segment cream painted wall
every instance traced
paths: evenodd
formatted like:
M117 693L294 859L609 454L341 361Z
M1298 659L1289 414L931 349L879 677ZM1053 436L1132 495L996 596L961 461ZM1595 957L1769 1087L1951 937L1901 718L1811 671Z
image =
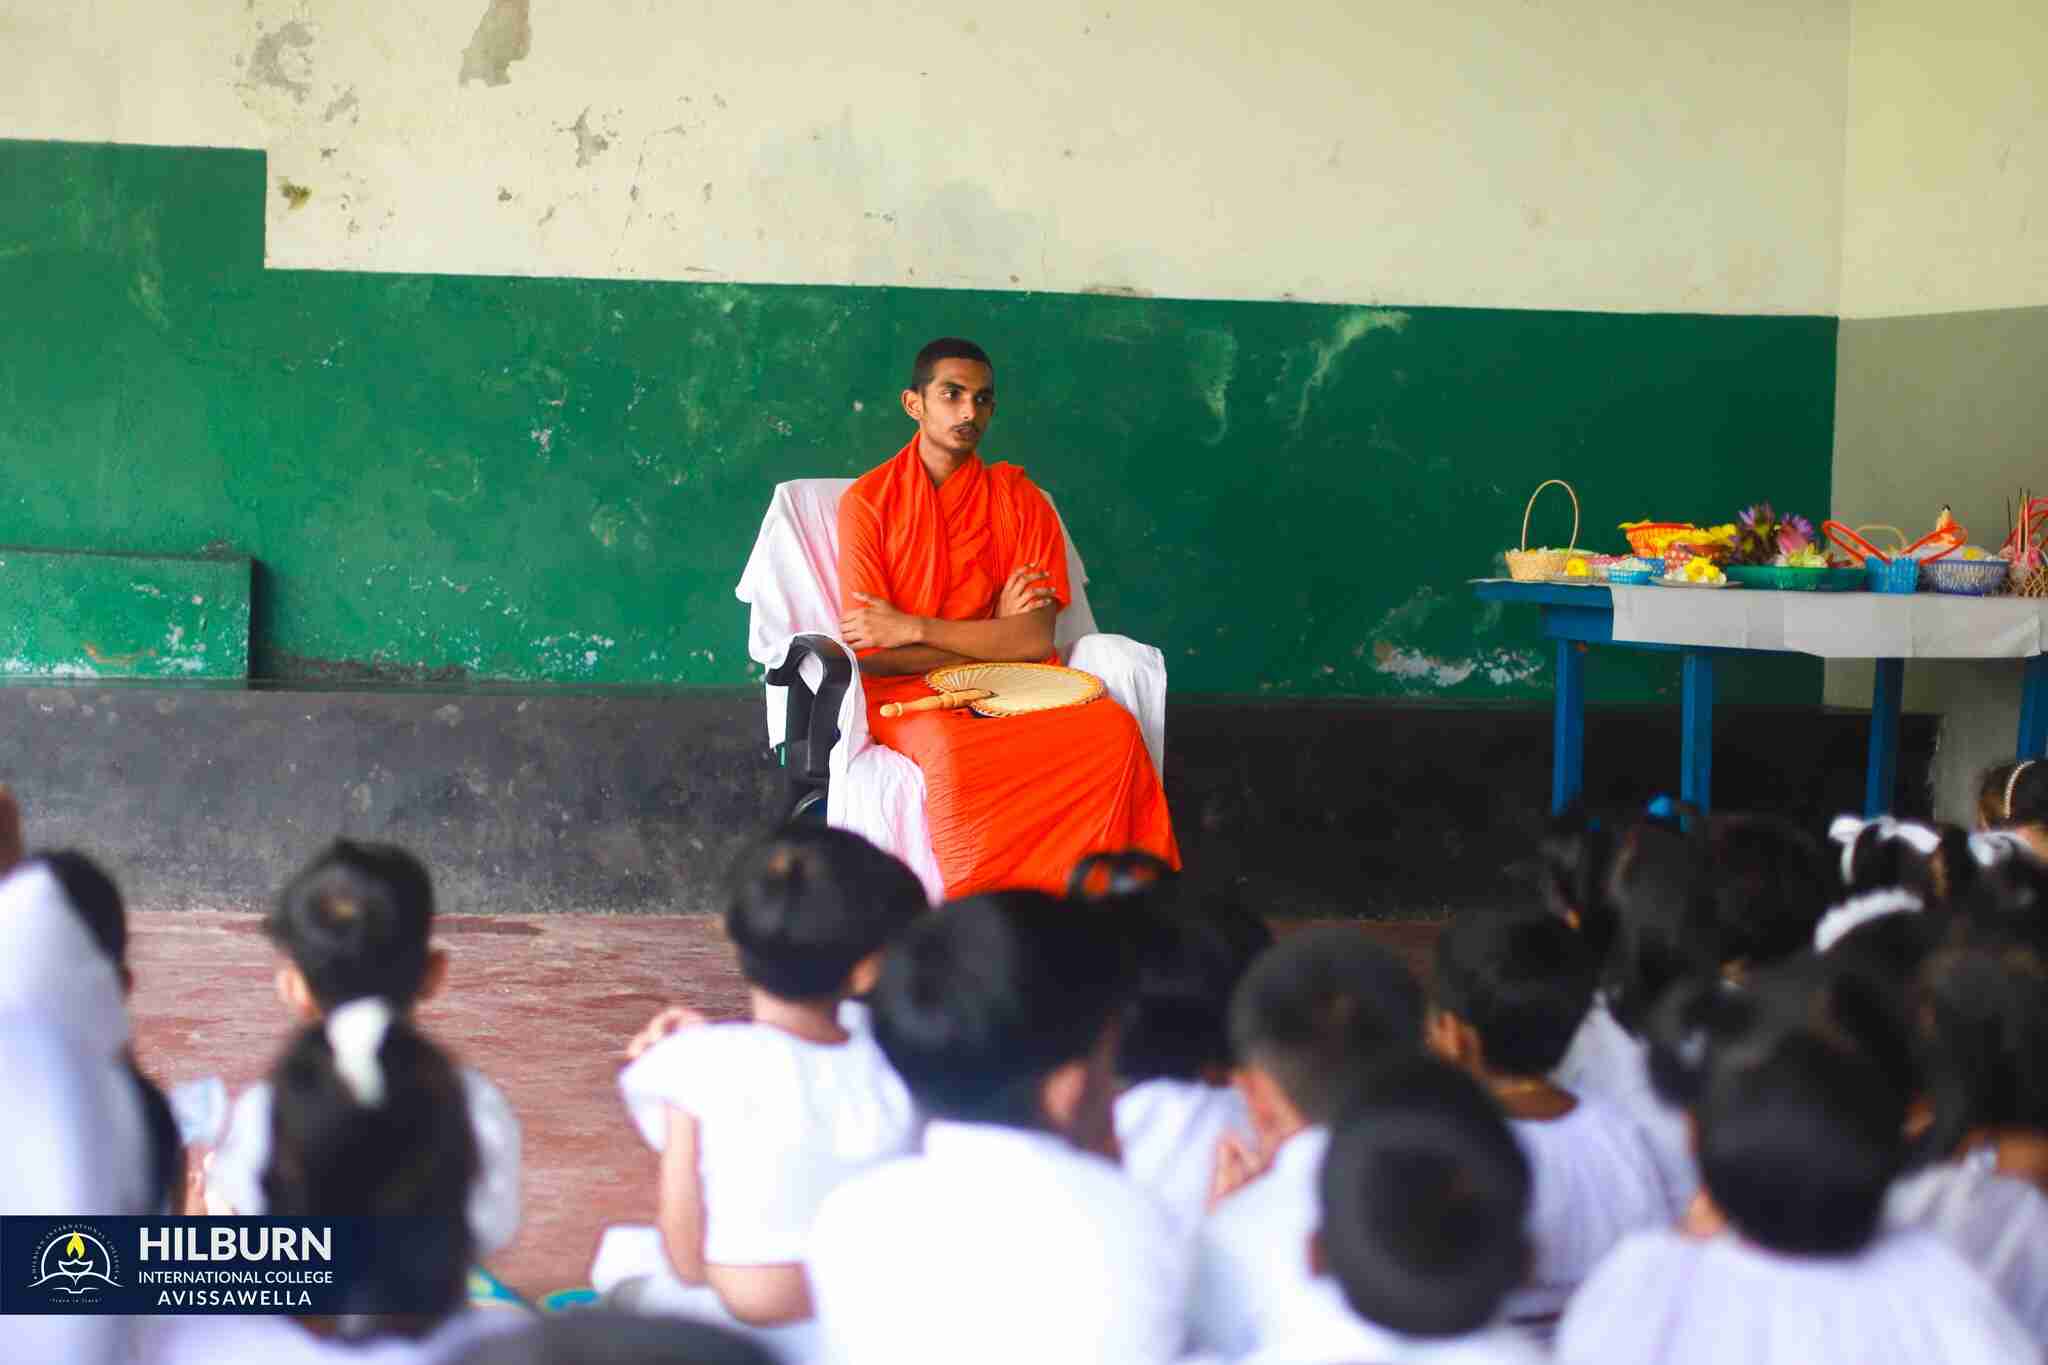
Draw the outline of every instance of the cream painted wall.
M2040 0L1855 0L1849 66L1842 316L1860 318L2048 305L2048 6Z
M1179 296L1642 311L1833 314L1839 293L1849 0L1298 0L1291 5L1084 0L950 7L891 0L627 0L603 4L531 0L528 52L514 61L525 0L80 0L0 0L0 137L262 146L271 153L268 256L276 266L1140 292Z

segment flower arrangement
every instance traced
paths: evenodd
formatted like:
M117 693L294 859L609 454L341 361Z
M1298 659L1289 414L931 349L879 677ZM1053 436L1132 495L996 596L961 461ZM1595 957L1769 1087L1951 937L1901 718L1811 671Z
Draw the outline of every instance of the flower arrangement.
M1826 567L1826 556L1820 548L1813 523L1798 514L1778 515L1769 502L1762 502L1741 510L1737 518L1733 562L1739 565L1808 568Z

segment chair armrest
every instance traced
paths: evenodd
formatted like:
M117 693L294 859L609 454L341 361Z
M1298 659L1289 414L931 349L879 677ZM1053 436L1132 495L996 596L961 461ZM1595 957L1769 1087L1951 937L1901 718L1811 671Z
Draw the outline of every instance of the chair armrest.
M839 738L837 719L843 698L852 681L854 661L844 645L828 635L809 633L792 637L782 664L766 673L765 682L787 689L785 761L794 782L819 785L829 780L829 757ZM815 691L801 674L805 658L817 658L824 671Z

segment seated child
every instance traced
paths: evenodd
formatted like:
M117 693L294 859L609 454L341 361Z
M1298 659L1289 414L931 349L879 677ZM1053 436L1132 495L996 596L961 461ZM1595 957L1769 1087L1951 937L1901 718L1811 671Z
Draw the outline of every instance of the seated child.
M1606 952L1600 957L1595 998L1550 1079L1576 1096L1599 1096L1629 1115L1648 1139L1672 1207L1681 1209L1697 1190L1698 1176L1683 1113L1661 1100L1648 1077L1644 1031L1649 1014L1661 996L1683 980L1717 978L1726 959L1714 897L1714 878L1705 843L1659 825L1643 822L1618 837L1600 883L1602 903L1608 915Z
M1184 1332L1188 1270L1183 1233L1111 1160L1116 1020L1128 987L1125 958L1111 915L1081 914L1041 892L992 893L950 904L918 921L890 950L871 998L875 1037L930 1121L920 1150L851 1179L827 1199L813 1230L808 1265L828 1359L839 1365L1159 1365L1179 1358Z
M83 907L73 902L60 875L68 858L20 860L0 883L0 932L7 950L0 954L0 1015L22 1026L48 1030L68 1041L80 1064L79 1082L100 1093L94 1102L109 1128L100 1138L122 1157L111 1162L93 1208L77 1212L145 1215L163 1209L167 1182L174 1178L152 1119L151 1086L133 1066L123 955L125 927L117 894L109 903L89 898Z
M1258 1142L1257 1173L1224 1197L1201 1227L1191 1319L1195 1348L1229 1357L1241 1356L1277 1338L1312 1278L1304 1248L1318 1221L1316 1177L1328 1138L1327 1125L1352 1096L1361 1074L1389 1056L1413 1050L1420 1042L1424 1002L1419 986L1400 960L1351 925L1307 928L1282 939L1255 961L1232 997L1230 1026L1237 1067L1232 1078L1245 1097Z
M2029 1335L1980 1276L1930 1233L1880 1229L1885 1194L1904 1157L1905 1099L1883 1068L1838 1028L1822 1031L1770 1021L1750 1035L1713 1043L1703 1093L1694 1110L1704 1187L1726 1230L1711 1235L1665 1230L1637 1233L1600 1264L1567 1307L1556 1343L1559 1360L1607 1365L1718 1365L1735 1359L1762 1365L1889 1365L1893 1362L2025 1360L2037 1354Z
M264 930L283 956L275 978L278 997L298 1019L315 1022L349 1001L377 997L406 1014L444 987L447 970L447 953L431 945L433 894L427 871L411 854L394 846L336 840L292 880L265 921ZM468 1201L478 1255L488 1256L511 1242L519 1223L521 1134L518 1122L501 1092L481 1074L464 1066L458 1074L481 1161ZM209 1213L255 1215L268 1211L261 1175L269 1161L272 1087L259 1081L237 1097L223 1139L206 1166L206 1202Z
M1578 1284L1628 1232L1671 1224L1676 1215L1646 1137L1628 1115L1593 1095L1576 1095L1546 1077L1561 1059L1593 997L1595 966L1569 926L1545 913L1464 913L1447 925L1436 941L1428 1040L1437 1055L1470 1073L1498 1102L1529 1161L1533 1186L1528 1229L1534 1257L1522 1287L1511 1297L1507 1311L1518 1321L1554 1319Z
M2048 971L2034 954L2009 946L1999 951L1988 946L1941 951L1926 964L1914 994L1931 1076L1932 1120L1923 1142L1934 1161L1894 1184L1887 1205L1888 1222L1932 1231L1985 1275L2037 1340L2048 1345L2048 1050Z
M640 1134L660 1154L659 1229L666 1264L644 1266L613 1233L592 1279L622 1307L786 1329L768 1340L785 1357L810 1353L812 1300L802 1261L818 1206L839 1183L874 1163L912 1149L916 1130L910 1097L866 1029L847 1029L839 1014L843 1001L872 984L885 943L927 910L923 889L909 869L858 836L836 828L793 826L748 849L734 865L724 922L750 989L751 1021L685 1025L646 1048L620 1075L620 1089Z
M1367 1078L1361 1101L1349 1107L1333 1128L1319 1179L1321 1215L1309 1252L1319 1278L1273 1342L1242 1365L1343 1365L1365 1361L1425 1361L1448 1365L1536 1365L1543 1353L1521 1332L1498 1325L1503 1303L1525 1274L1530 1183L1529 1163L1490 1095L1468 1076L1437 1060L1416 1056L1391 1062Z
M1220 1150L1227 1138L1242 1150L1250 1144L1251 1119L1242 1094L1230 1082L1229 1006L1232 993L1252 962L1274 940L1267 924L1233 901L1196 900L1170 881L1156 894L1118 913L1137 926L1137 982L1134 1003L1125 1022L1119 1049L1119 1077L1126 1087L1115 1101L1116 1129L1123 1167L1191 1234L1208 1212Z
M480 1160L469 1117L465 1084L450 1061L383 999L358 998L330 1010L320 1022L301 1031L274 1065L267 1088L271 1139L267 1164L259 1176L268 1213L280 1218L356 1215L407 1220L405 1237L381 1244L368 1276L353 1282L341 1313L331 1317L298 1319L272 1316L176 1316L145 1319L139 1358L153 1365L213 1365L225 1361L262 1361L274 1365L376 1361L380 1365L424 1365L449 1359L481 1337L520 1326L520 1314L464 1312L467 1276L474 1252L469 1206ZM393 1314L393 1302L423 1302L427 1311Z

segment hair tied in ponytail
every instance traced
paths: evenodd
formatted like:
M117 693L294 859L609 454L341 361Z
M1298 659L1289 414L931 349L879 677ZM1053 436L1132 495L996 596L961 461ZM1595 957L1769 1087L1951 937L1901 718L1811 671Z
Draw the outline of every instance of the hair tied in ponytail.
M395 1015L390 1005L380 998L364 998L348 1002L329 1013L324 1031L333 1057L335 1070L357 1104L365 1108L379 1108L385 1097L385 1077L378 1057Z

